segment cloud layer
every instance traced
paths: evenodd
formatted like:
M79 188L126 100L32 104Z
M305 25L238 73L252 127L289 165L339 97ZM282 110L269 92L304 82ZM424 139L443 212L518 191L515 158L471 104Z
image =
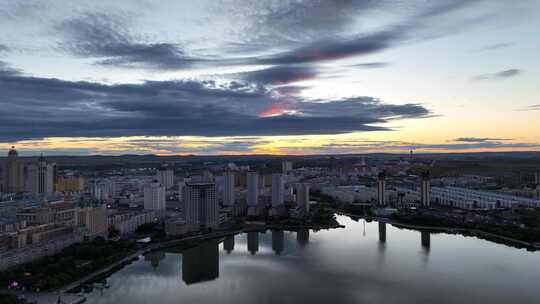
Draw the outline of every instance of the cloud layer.
M477 81L490 80L500 80L515 77L522 73L521 69L517 69L513 68L515 69L510 69L501 71L499 72L488 74L484 74L478 75L473 77L473 80Z
M150 43L144 43L142 37L135 37L129 31L126 25L125 16L112 16L104 14L86 14L76 18L70 19L59 24L55 29L65 35L67 41L61 44L62 48L78 56L98 59L97 64L108 66L133 67L144 67L154 69L178 69L185 68L199 61L186 55L177 44L160 42Z
M361 131L387 130L382 124L391 119L420 118L429 115L429 110L414 102L400 105L387 104L373 97L361 97L339 100L307 100L292 98L281 100L272 89L256 83L257 79L267 80L273 78L273 73L258 73L251 77L254 82L235 82L220 83L213 81L149 81L139 84L107 85L89 82L77 82L24 76L5 69L0 75L0 88L2 92L0 115L5 118L0 121L0 142L51 137L107 137L130 136L217 136L333 134ZM261 115L273 109L275 115Z

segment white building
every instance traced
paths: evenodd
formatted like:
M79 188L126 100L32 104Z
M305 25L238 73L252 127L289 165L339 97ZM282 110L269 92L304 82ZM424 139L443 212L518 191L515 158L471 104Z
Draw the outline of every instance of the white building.
M234 206L235 202L235 177L234 172L229 171L224 173L223 178L223 205L226 206Z
M431 187L431 201L439 204L457 208L472 209L485 209L506 208L510 208L514 206L540 207L540 200L497 193L495 192L482 191L456 187Z
M173 187L174 185L174 171L165 167L164 167L157 169L156 176L156 180L160 183L166 188L164 189L169 189Z
M348 203L352 203L356 201L363 203L374 201L376 201L378 197L378 193L377 188L373 187L359 186L327 186L320 189L323 193L332 197L336 199L341 202ZM389 195L386 193L387 197Z
M116 212L112 214L108 215L108 226L113 227L118 230L122 234L127 234L135 232L138 227L144 224L151 223L155 222L158 218L158 217L155 211L148 210L144 211L124 211Z
M164 211L166 208L166 200L165 195L166 193L165 188L160 182L154 181L144 187L144 209L149 210Z
M216 228L219 224L219 208L216 193L216 187L215 183L209 182L189 182L185 184L183 197L185 206L184 216L185 216L186 225L196 229L201 227L210 228Z
M276 174L272 174L271 200L272 206L272 207L276 207L280 206L284 204L284 180L283 175L279 173L274 173Z
M114 183L107 179L97 181L93 181L89 186L90 193L93 198L100 201L107 200L113 196L114 196Z

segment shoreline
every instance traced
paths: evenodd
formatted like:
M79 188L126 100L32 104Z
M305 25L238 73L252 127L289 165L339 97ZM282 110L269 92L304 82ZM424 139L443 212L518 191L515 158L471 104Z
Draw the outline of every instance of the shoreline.
M395 226L399 228L411 229L416 230L427 230L437 232L443 232L451 234L460 234L466 236L465 233L484 236L495 239L527 247L527 248L535 250L540 250L540 246L528 242L489 232L478 229L464 228L455 227L437 226L426 226L422 225L405 223L387 218L374 216L370 218L376 221L387 223ZM338 213L345 216L356 217L366 219L363 215L357 215L349 213L343 212Z
M143 255L168 248L179 247L183 250L197 246L203 242L249 232L264 232L268 230L273 230L296 231L303 229L315 230L345 228L345 226L337 222L332 224L322 225L308 224L310 225L298 225L260 224L246 225L240 229L217 231L205 234L196 235L175 239L158 242L135 252L116 262L75 281L55 290L45 293L61 293L67 295L79 295L74 290L81 288L86 284L91 284L98 276L106 274L107 277L118 270L114 268L122 268L129 264ZM363 215L358 215L345 212L336 212L336 214L354 218L371 219L378 222L390 224L398 228L425 231L439 232L451 234L459 234L465 236L475 236L490 241L495 242L493 239L524 247L529 250L540 250L539 246L523 241L500 235L495 234L477 229L438 226L428 226L405 223L387 218L374 216L367 218Z
M244 227L240 229L224 231L218 231L206 234L197 235L179 239L170 240L153 244L146 248L140 250L119 261L67 285L51 292L60 292L64 294L75 294L71 291L93 281L97 277L112 270L114 268L119 266L123 267L127 265L133 260L141 255L173 247L182 247L182 249L186 249L197 246L202 242L248 232L263 232L267 230L273 230L296 231L302 229L309 229L313 230L330 229L344 228L345 226L338 223L333 224L323 225L295 225L291 226L287 225L265 225L250 227Z

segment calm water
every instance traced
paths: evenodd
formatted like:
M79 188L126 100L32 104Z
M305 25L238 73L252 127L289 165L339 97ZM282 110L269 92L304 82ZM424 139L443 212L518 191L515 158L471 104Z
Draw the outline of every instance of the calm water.
M540 252L529 252L474 238L455 235L422 233L377 223L355 222L344 216L338 219L347 228L328 231L276 232L242 234L221 242L209 242L181 253L172 251L151 254L114 274L108 279L109 289L93 291L88 297L88 303L140 304L153 303L233 303L237 304L268 303L503 303L540 303Z

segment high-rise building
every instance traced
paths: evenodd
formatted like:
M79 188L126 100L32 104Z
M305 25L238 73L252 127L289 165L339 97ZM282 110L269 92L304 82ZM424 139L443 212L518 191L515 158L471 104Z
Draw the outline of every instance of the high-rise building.
M24 188L25 180L24 173L25 169L24 164L19 158L18 153L13 146L9 151L7 159L2 165L2 182L0 192L11 193L23 192L25 187Z
M114 183L109 180L105 179L101 180L95 180L89 184L89 188L91 196L95 199L100 201L107 200L114 195Z
M216 195L216 185L212 182L187 182L184 188L184 192L183 196L185 209L184 213L186 224L193 228L216 228L219 224L219 208Z
M154 181L144 187L144 209L147 210L165 211L166 209L165 187L161 183Z
M297 207L306 212L309 212L309 199L310 201L309 192L309 184L303 183L295 184L296 200Z
M283 175L279 173L272 174L272 176L271 199L272 207L276 207L280 206L284 204L284 182Z
M91 238L99 236L106 236L108 232L108 215L107 210L104 205L97 207L87 207L79 209L78 218L78 223L82 230L83 235Z
M234 172L229 171L224 173L223 178L223 205L228 206L233 206L235 203L235 177Z
M248 211L248 215L256 215L258 205L259 191L259 177L258 173L253 171L249 171L248 173L247 171L247 199Z
M178 184L178 199L179 201L183 201L183 190L185 186L185 181L180 181Z
M165 166L163 166L157 170L156 175L156 180L160 183L166 188L164 189L169 189L173 187L174 185L174 171Z
M385 199L386 193L386 176L385 172L381 172L378 176L378 187L377 196L378 200L377 202L379 206L383 206L386 205L386 197Z
M421 178L421 203L422 207L430 207L430 195L431 191L430 184L430 173L428 172L423 172Z
M282 173L285 174L292 170L293 169L293 165L292 161L283 161L282 164Z
M37 162L30 164L27 167L26 190L32 193L37 197L44 197L50 195L54 192L54 175L56 171L54 163L48 163L42 155L37 161Z

